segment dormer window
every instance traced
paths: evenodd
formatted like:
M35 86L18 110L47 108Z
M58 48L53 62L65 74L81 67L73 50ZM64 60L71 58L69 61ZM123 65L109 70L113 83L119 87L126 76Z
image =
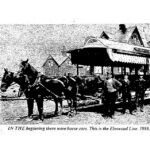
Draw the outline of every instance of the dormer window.
M137 34L135 32L131 37L131 41L130 39L131 44L137 45L141 45L141 43L139 39Z

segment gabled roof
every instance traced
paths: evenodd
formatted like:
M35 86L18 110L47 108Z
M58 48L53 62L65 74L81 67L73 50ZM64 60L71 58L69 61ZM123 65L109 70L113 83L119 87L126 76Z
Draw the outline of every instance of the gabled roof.
M44 66L48 60L52 59L56 62L58 66L60 66L69 58L70 60L70 56L64 56L61 54L50 54L43 65Z
M123 34L119 29L113 36L113 40L118 42L127 43L128 43L130 38L134 31L137 27L135 26L131 27L128 27L125 33Z
M100 47L110 48L113 49L124 50L128 52L134 51L135 48L145 50L150 53L150 48L148 48L136 45L132 45L127 43L123 43L116 41L109 40L105 39L99 38L95 38L95 42L96 40L97 39L96 45L95 43L89 43L91 44L87 43L83 48L93 47L97 47L95 46ZM101 44L98 44L99 43Z
M93 37L93 36L86 38L85 42L83 47L69 51L67 52L70 52L72 57L71 58L72 62L78 64L91 65L91 64L96 66L99 65L110 65L112 61L115 65L118 62L122 64L122 63L131 64L137 64L144 65L148 64L149 61L150 63L150 49L147 45L147 42L141 32L141 35L137 27L137 26L128 27L128 28L121 26L119 26L119 30L117 30L114 34L109 32L103 31L100 36L101 37ZM136 39L136 34L139 41L133 45L134 41L134 35ZM81 59L84 58L84 60Z
M64 56L60 54L53 54L51 55L52 57L59 66L61 66L66 60L67 58L68 60L69 56Z
M135 26L130 27L126 28L126 32L124 34L120 31L122 30L117 30L117 32L113 33L115 34L105 31L103 31L100 37L101 38L104 36L108 36L109 37L109 41L110 40L123 43L129 43L129 41L133 33L136 32L138 33L140 39L139 39L146 48L147 46L147 45L146 41L143 40L146 40L142 38L139 32L137 27Z
M140 35L144 44L145 47L150 47L148 43L149 39L148 41L147 34L144 32L140 32L139 30L140 34Z
M110 39L113 39L113 33L111 33L107 31L103 31L100 36L101 39L103 36L107 36L109 40Z

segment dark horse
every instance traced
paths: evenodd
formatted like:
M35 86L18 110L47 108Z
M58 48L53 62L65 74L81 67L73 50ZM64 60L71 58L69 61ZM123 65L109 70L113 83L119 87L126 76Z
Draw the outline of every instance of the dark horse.
M30 118L33 114L33 109L30 108L33 108L33 99L29 97L28 84L28 80L27 76L23 75L24 74L20 75L22 74L18 75L16 72L16 74L12 72L8 71L8 69L4 69L4 74L1 81L1 91L4 92L8 89L9 86L11 86L13 82L18 83L16 84L20 85L20 89L18 95L19 96L21 96L21 93L24 93L27 99L28 113L28 117Z
M48 96L53 97L54 100L56 104L55 110L55 114L59 113L58 112L58 102L60 102L62 108L62 97L59 97L59 95L55 95L60 93L58 93L58 92L56 94L50 91L44 87L39 86L38 83L33 85L31 85L27 75L22 74L24 73L19 72L15 74L16 73L11 72L4 68L5 72L2 79L1 86L1 91L4 92L5 92L10 85L14 82L20 85L20 91L22 91L25 95L27 99L28 111L28 116L31 117L32 117L33 113L33 107L34 101L35 99L38 107L39 115L39 119L43 120L43 97ZM64 87L63 83L60 81L55 80L53 81L52 79L51 84L52 82L54 88L56 85L54 84L59 84L56 86L62 87L61 91L62 90L65 90Z
M74 115L74 112L77 113L77 100L79 97L79 84L75 78L69 73L68 72L68 76L63 76L58 79L61 80L64 84L66 89L65 96L68 101L69 109L70 107L70 115Z
M39 106L39 115L40 119L43 119L43 99L46 97L51 97L54 99L55 103L55 114L59 113L58 112L58 102L60 102L61 110L62 113L62 102L64 98L65 92L66 94L66 89L64 83L61 81L57 79L52 79L38 72L33 66L28 63L28 59L25 61L21 61L20 65L20 69L19 72L27 76L29 81L29 97L35 99L37 103Z

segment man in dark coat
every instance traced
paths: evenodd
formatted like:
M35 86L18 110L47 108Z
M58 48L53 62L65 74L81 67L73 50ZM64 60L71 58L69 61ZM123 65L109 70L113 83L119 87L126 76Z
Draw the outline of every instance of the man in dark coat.
M106 113L105 115L112 118L112 117L114 114L115 108L115 104L117 97L117 93L120 88L122 85L119 81L114 78L113 78L111 73L108 73L107 75L107 79L104 84L105 85L104 88L105 86L104 92L105 90L105 94L104 94L106 98L105 103L105 113Z
M136 97L136 111L138 106L139 108L140 106L140 111L143 112L144 98L145 93L146 89L146 81L143 77L143 73L141 72L139 73L139 77L135 82L135 93L136 91L135 97L136 95L135 99Z
M122 85L121 89L122 95L123 105L123 109L122 113L124 114L125 113L127 108L129 109L130 114L132 114L132 109L133 111L132 107L131 96L131 87L130 82L128 78L128 75L124 75L124 79L121 81ZM128 99L128 104L127 102Z

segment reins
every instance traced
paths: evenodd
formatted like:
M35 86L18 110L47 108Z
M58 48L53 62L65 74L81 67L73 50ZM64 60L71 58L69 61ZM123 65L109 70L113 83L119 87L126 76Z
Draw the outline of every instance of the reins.
M40 85L42 87L49 93L54 97L57 98L62 98L56 94L44 86L41 82L41 73L38 73L37 78L36 76L35 82L31 85L29 85L29 88L32 88L36 86L36 85Z

